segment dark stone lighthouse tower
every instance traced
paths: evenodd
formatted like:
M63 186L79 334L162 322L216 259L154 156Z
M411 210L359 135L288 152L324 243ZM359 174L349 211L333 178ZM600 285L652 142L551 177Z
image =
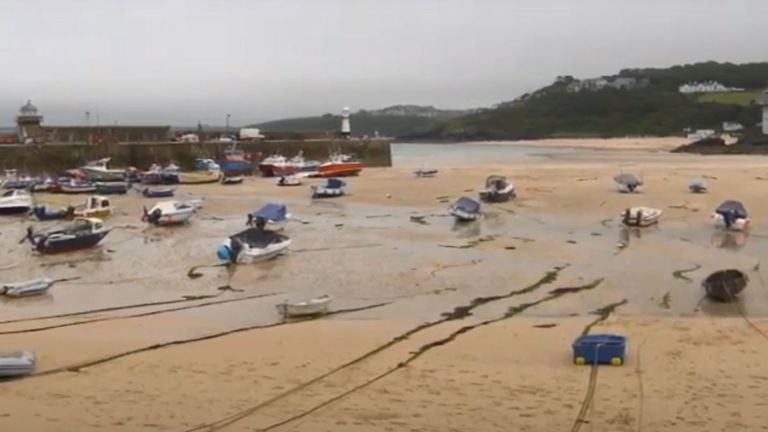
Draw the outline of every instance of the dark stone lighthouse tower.
M17 134L20 142L26 143L40 141L44 138L44 134L41 125L43 118L38 112L37 108L28 100L26 104L20 108L19 114L16 118L17 128Z

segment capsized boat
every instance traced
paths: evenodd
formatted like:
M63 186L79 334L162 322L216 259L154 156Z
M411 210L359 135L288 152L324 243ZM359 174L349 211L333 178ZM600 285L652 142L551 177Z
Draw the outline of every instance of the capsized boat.
M642 206L638 206L625 209L621 214L622 222L625 225L629 227L646 227L658 223L663 210Z
M738 295L746 288L749 280L746 274L736 269L727 269L718 271L708 276L702 283L708 297L721 302L730 302L735 300Z
M639 190L643 183L642 179L635 175L630 173L622 173L617 175L613 178L617 185L619 192L626 193L632 193Z
M339 153L333 153L327 161L319 165L317 172L313 175L320 177L332 177L351 176L358 175L366 165L360 160L350 155Z
M485 190L480 192L479 195L480 200L488 202L505 202L516 196L514 184L507 179L506 177L498 175L492 175L487 177L485 183Z
M33 205L32 197L27 191L18 189L10 189L3 192L0 196L0 215L15 215L28 213Z
M218 171L201 171L197 172L180 172L178 175L179 183L184 184L201 184L218 182L222 176L222 172Z
M479 202L467 197L462 197L449 206L449 213L455 217L457 221L461 222L474 221L477 219L480 214L481 206Z
M290 239L286 236L276 232L253 227L231 236L220 245L217 251L217 256L223 261L240 264L249 263L270 259L284 253L291 243Z
M0 285L0 294L10 297L24 297L45 294L55 281L49 278L40 278L22 282L4 284Z
M130 186L126 183L95 183L95 192L102 195L121 194L126 194Z
M282 164L286 162L286 157L279 154L274 154L268 156L259 163L258 167L260 171L264 177L270 177L274 176L274 166L278 164Z
M40 253L50 254L76 250L92 247L99 243L112 229L104 225L102 220L94 218L76 218L72 223L65 225L50 228L42 231L36 232L30 226L27 230L27 236L25 237L33 246Z
M318 297L306 300L295 302L284 302L276 305L276 308L281 315L285 318L303 317L320 315L328 313L329 306L333 299L330 295L323 295Z
M111 169L107 167L111 159L109 156L98 160L89 162L79 168L86 176L90 181L95 182L124 181L126 180L126 169Z
M34 352L24 351L18 351L16 352L0 352L0 377L7 378L22 377L30 374L34 371L36 363L36 358Z
M91 218L104 218L112 215L114 209L111 202L107 197L95 195L87 198L84 204L75 207L74 212L74 217Z
M326 184L317 186L311 186L312 194L312 198L316 198L335 197L340 196L345 194L346 183L339 179L334 178L330 178L326 180Z
M172 197L175 192L175 188L169 187L164 188L145 188L141 191L143 196L149 198L161 198Z
M254 212L249 213L246 225L249 226L255 226L261 229L265 228L269 225L276 227L284 227L285 223L289 220L291 216L285 205L276 203L268 203L258 210Z
M688 186L689 190L693 193L703 193L707 192L708 188L707 182L703 179L694 179L694 180L690 182Z
M186 223L196 212L196 208L188 203L177 201L160 201L148 210L144 206L144 213L141 220L151 224L158 225L168 225Z
M65 208L61 208L57 210L51 209L43 205L40 206L35 206L31 209L34 215L39 221L47 221L65 219L70 219L74 218L74 212L75 208L73 206L69 206Z
M423 177L427 178L429 177L433 177L438 174L439 171L436 169L429 169L421 168L421 169L414 171L415 176L418 177Z
M722 203L711 216L716 226L724 227L726 229L740 231L746 229L750 222L747 211L741 202L733 200L729 200Z

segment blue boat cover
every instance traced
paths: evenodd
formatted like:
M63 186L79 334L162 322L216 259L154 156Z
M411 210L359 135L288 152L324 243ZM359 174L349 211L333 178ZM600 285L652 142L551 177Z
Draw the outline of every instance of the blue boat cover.
M746 218L748 215L746 210L742 203L738 201L733 200L729 200L722 203L716 210L716 212L724 216L728 214L732 215L738 218Z
M618 345L624 345L627 339L623 336L611 334L595 334L593 335L586 335L578 337L573 343L573 347L603 345L601 346Z
M287 209L285 205L281 204L274 203L270 203L265 205L260 209L250 214L253 219L259 218L260 217L268 221L278 222L286 219Z
M326 184L326 188L333 189L338 189L343 187L346 185L345 182L339 179L335 178L329 178Z
M454 203L453 207L464 211L470 213L479 213L480 209L480 203L470 198L466 197L461 197Z

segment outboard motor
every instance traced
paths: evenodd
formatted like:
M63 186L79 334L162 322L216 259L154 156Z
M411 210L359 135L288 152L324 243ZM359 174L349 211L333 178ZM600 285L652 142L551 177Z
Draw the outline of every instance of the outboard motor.
M737 217L735 211L731 210L720 213L723 217L726 228L730 229L734 222L736 221Z
M150 214L149 214L147 218L149 223L155 224L159 221L162 216L162 212L160 209L156 209Z

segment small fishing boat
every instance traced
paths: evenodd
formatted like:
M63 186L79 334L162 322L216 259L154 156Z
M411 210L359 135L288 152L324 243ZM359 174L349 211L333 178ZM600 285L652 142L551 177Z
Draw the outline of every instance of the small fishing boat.
M481 206L479 202L467 197L462 197L448 207L449 213L455 217L458 222L465 222L474 221L479 217Z
M35 185L43 181L39 177L21 176L18 174L17 170L6 170L5 175L1 181L0 179L0 184L3 189L31 189Z
M169 187L164 188L145 188L141 191L143 196L149 198L165 198L174 196L175 188Z
M426 178L433 177L438 174L439 171L436 169L427 169L421 168L421 169L414 171L415 176L417 177Z
M263 230L255 227L251 227L224 240L217 250L217 256L223 261L240 264L250 263L269 259L284 253L291 243L290 239L286 236L273 231Z
M745 289L749 281L747 274L735 269L727 269L718 271L708 276L702 283L707 296L712 299L723 302L731 302L735 300L738 295Z
M506 177L498 175L490 175L485 182L485 190L480 192L479 195L480 200L488 202L505 202L516 197L515 188L514 184L512 182L508 181Z
M69 194L92 193L96 192L96 186L88 181L80 180L73 178L68 181L60 185L59 192Z
M237 148L236 143L233 143L231 146L223 151L222 158L218 161L221 171L228 175L234 176L237 175L251 175L253 171L253 166L251 158L251 155L242 150Z
M32 197L27 191L18 189L10 189L3 192L0 196L0 215L15 215L28 213L33 205Z
M220 165L216 163L213 159L209 158L196 158L194 164L194 171L221 171Z
M30 374L35 371L36 359L34 352L22 351L17 352L0 352L0 377L7 378L22 377Z
M34 232L32 227L28 227L25 239L29 241L38 252L46 254L50 254L76 250L92 247L99 243L112 229L104 225L102 220L94 218L76 218L72 223L65 225L55 227L38 232Z
M281 164L285 163L287 159L283 156L278 154L274 154L269 156L264 159L259 163L258 167L260 171L264 177L270 177L274 176L274 169L275 165Z
M184 184L202 184L218 182L222 175L222 171L200 171L198 172L182 172L178 173L179 183Z
M33 184L29 189L33 192L52 192L56 187L56 181L51 178L47 178L42 180L38 183Z
M694 179L688 186L689 190L693 193L705 193L708 191L708 187L707 182L703 179Z
M104 218L112 215L114 209L109 199L103 196L94 195L87 198L84 204L83 204L74 208L74 217L89 218Z
M339 179L334 178L330 178L326 180L326 184L317 186L311 186L312 194L312 198L318 198L335 197L340 196L345 194L346 183Z
M749 226L750 220L748 217L747 211L741 202L733 200L729 200L722 203L711 216L716 226L731 230L740 231L744 230Z
M287 176L281 176L278 181L277 184L279 186L298 186L302 185L302 182L300 178L294 175L291 175Z
M221 183L224 185L230 185L239 184L243 183L244 179L244 176L226 176L226 175L221 177Z
M658 223L663 210L642 206L638 206L625 209L621 214L622 222L625 226L632 227L646 227Z
M142 183L150 185L156 185L179 184L179 167L171 162L167 167L162 167L158 164L153 164L149 170L142 172L139 176Z
M284 302L276 305L276 308L281 315L285 318L289 318L313 316L320 315L328 313L329 306L333 299L330 295L324 295L323 296L296 302Z
M366 166L362 161L350 155L339 153L333 153L326 162L320 164L314 176L321 177L330 177L353 176L358 175Z
M10 297L24 297L28 296L41 295L46 293L50 287L54 284L54 280L49 278L40 278L23 282L4 284L0 285L0 294Z
M307 161L303 156L303 152L300 151L297 155L290 159L277 162L272 165L272 175L277 176L284 176L296 174L302 172L316 172L321 164L317 161Z
M50 209L43 205L41 206L35 206L31 209L34 215L39 221L46 221L66 219L70 219L74 218L74 212L75 208L73 206L69 206L65 208L61 208L57 210Z
M142 221L155 225L169 225L187 223L196 212L196 208L188 203L177 201L162 201L155 204L152 208L148 210L144 206L144 213L142 217Z
M617 175L613 178L617 185L619 192L626 193L632 193L638 191L640 187L643 183L642 179L635 175L630 173L622 173Z
M285 205L276 203L268 203L258 210L248 214L246 225L249 226L255 226L260 229L264 229L268 226L272 226L278 228L283 228L285 224L290 218L291 216Z
M114 183L110 184L102 183L96 183L95 186L96 190L94 191L98 194L104 195L117 194L126 194L130 186L126 183Z
M109 156L98 160L89 162L79 168L91 182L97 182L126 181L126 169L111 169L107 167L111 159Z

